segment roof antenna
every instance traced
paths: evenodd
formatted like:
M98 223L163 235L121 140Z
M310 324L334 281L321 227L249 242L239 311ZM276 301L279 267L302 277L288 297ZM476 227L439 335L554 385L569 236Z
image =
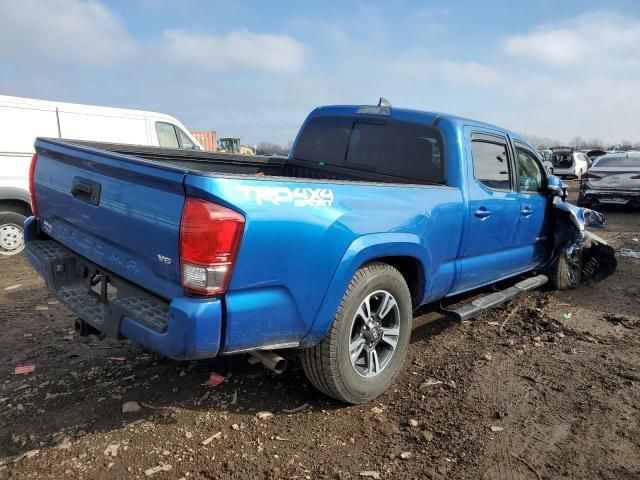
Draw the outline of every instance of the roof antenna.
M390 102L384 97L380 97L379 100L378 106L385 107L390 107L392 106Z

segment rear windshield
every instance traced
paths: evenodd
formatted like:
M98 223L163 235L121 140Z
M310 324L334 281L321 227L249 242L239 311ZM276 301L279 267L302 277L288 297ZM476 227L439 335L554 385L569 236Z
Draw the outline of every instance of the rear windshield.
M293 158L321 165L328 165L370 172L429 183L444 183L444 161L441 135L437 129L423 124L385 119L380 121L361 120L348 117L317 117L310 120L303 131L293 154Z
M633 167L640 168L640 156L619 156L603 157L598 160L594 166L603 167Z

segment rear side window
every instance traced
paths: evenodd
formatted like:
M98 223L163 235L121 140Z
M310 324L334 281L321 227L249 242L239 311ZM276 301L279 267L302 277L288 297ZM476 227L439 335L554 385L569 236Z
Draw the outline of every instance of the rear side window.
M506 144L490 142L483 140L472 140L472 151L475 179L490 189L503 190L511 190L509 159L507 152Z
M441 136L438 130L430 126L409 122L392 120L368 121L346 117L316 117L307 124L293 154L293 158L323 165L327 165L365 171L427 183L444 183L444 171Z
M596 161L594 167L631 167L640 168L640 156L626 156L619 156L603 157Z
M163 147L174 148L179 148L179 144L175 129L173 125L168 123L162 122L156 122L155 128L158 137L159 145Z

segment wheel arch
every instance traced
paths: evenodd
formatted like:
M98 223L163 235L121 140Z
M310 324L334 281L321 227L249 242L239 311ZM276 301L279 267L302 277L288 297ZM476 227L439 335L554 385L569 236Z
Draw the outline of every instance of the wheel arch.
M382 233L362 236L353 242L346 251L337 268L326 292L317 314L309 330L300 344L304 348L320 342L331 326L333 319L349 283L358 269L367 264L375 262L382 262L391 265L400 271L409 287L414 308L422 304L425 294L429 287L426 261L430 258L428 251L422 243L418 235L406 233Z
M0 187L0 211L10 211L22 214L28 217L32 214L29 192L18 188L8 187Z

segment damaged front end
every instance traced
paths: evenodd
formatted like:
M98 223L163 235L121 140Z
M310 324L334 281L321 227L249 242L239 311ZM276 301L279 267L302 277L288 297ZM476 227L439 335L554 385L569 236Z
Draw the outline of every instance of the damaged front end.
M577 277L571 280L576 285L580 282L592 281L598 282L614 273L617 263L614 250L605 240L589 231L584 227L603 228L606 220L602 214L593 210L576 206L566 202L566 195L554 196L554 206L558 214L555 232L554 253L552 263L557 261L563 254L575 268L572 274Z

